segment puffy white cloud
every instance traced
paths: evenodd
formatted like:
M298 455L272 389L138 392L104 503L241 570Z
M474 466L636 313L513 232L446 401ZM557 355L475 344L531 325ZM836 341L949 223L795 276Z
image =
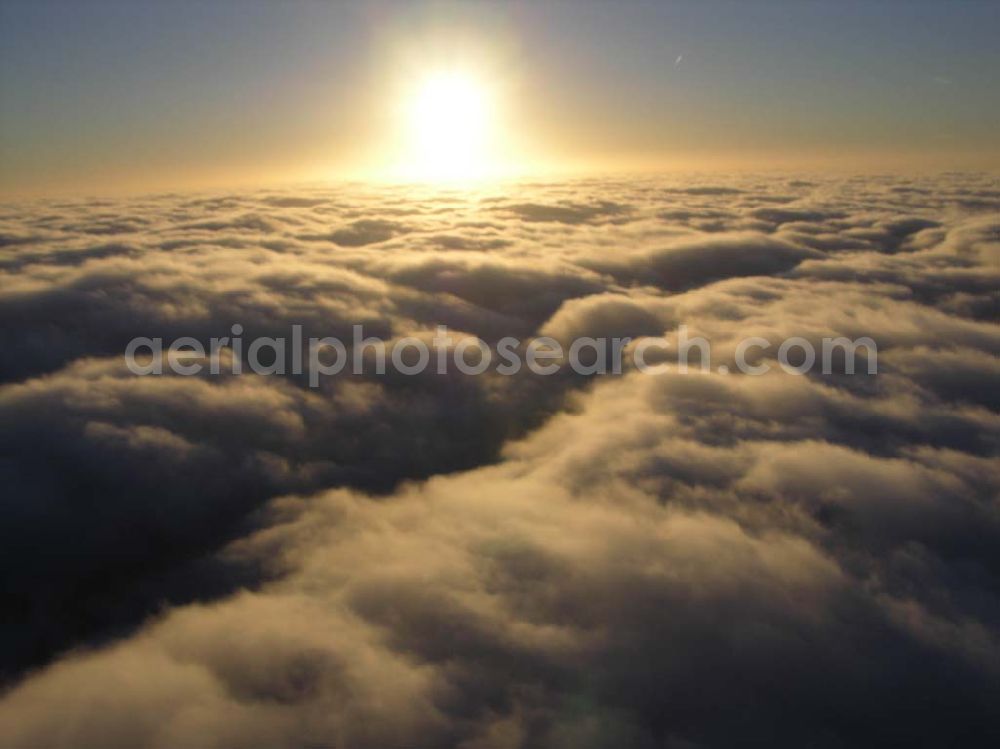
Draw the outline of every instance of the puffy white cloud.
M993 698L1000 686L1000 532L997 377L997 195L988 178L947 174L935 180L746 177L725 181L645 179L527 185L479 193L364 187L9 206L0 211L0 445L2 579L12 613L0 632L6 691L0 699L0 740L12 746L457 746L728 746L751 739L780 746L984 742L1000 738ZM134 377L120 359L134 336L225 336L236 322L252 336L349 335L355 322L369 335L429 337L438 324L485 338L673 335L680 324L711 340L713 372L592 378L483 375L339 376L312 390L300 376ZM717 375L748 337L872 337L878 344L879 375ZM776 346L757 355L774 365Z

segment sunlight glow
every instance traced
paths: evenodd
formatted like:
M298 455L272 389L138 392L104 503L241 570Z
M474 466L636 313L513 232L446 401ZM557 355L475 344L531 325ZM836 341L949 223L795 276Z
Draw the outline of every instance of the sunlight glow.
M483 179L495 170L497 136L495 114L495 101L490 90L485 84L471 76L460 72L446 71L432 74L419 81L405 105L405 153L401 170L405 176L414 179L436 181Z

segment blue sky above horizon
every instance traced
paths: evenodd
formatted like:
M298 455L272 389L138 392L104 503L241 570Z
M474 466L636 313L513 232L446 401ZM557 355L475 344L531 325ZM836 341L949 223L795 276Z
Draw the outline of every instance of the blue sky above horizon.
M70 189L150 188L255 181L363 177L387 147L388 120L402 81L424 66L469 64L503 87L503 127L525 165L544 170L797 167L810 168L995 168L1000 162L1000 95L994 79L1000 67L1000 3L884 2L461 3L187 2L1 1L0 13L0 190L7 193Z

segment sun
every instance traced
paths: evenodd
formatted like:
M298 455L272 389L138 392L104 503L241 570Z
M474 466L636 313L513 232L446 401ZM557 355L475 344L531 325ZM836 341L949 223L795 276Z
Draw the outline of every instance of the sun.
M406 100L404 110L405 145L402 171L410 178L435 181L466 180L484 178L495 169L497 139L495 98L489 86L469 73L448 70L431 73L418 80Z

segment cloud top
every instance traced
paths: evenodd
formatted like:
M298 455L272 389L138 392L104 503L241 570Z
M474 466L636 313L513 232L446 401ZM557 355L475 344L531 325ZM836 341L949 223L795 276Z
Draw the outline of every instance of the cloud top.
M11 746L478 747L729 746L749 739L781 746L990 744L1000 738L994 702L1000 683L1000 514L997 292L1000 270L998 199L989 177L952 174L930 180L743 177L726 181L634 179L528 185L480 194L359 187L6 206L0 212L0 410L3 486L0 573L11 611L0 632L0 740ZM879 375L626 374L603 378L436 374L334 377L312 390L300 376L134 377L121 358L134 336L223 336L237 323L251 336L349 335L355 322L384 339L432 335L438 323L494 341L504 335L660 337L685 326L712 341L712 366L730 363L741 338L872 336L879 344Z

